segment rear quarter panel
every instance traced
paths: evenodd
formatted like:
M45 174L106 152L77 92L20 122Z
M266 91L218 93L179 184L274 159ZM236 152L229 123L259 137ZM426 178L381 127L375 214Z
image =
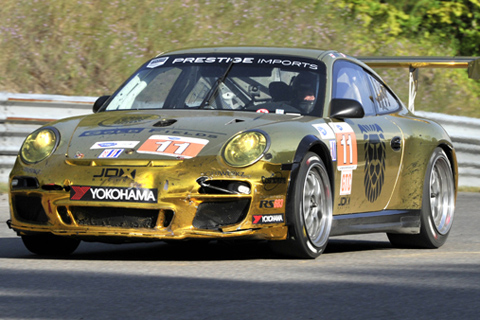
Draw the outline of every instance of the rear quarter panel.
M438 124L430 120L413 116L412 114L392 115L392 120L403 132L404 139L402 148L404 153L400 174L389 204L387 209L420 209L422 204L424 180L428 163L431 156L435 148L442 147L449 158L451 163L455 179L455 189L457 189L458 180L456 155L450 138L443 128Z

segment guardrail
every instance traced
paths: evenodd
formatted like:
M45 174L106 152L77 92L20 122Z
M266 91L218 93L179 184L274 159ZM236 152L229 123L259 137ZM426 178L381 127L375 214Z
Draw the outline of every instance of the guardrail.
M431 119L441 124L449 134L456 150L459 170L459 186L465 186L480 187L480 119L460 116L454 116L428 112L423 112L417 111L416 115Z
M54 95L22 94L0 93L0 183L4 183L8 182L8 176L10 171L14 164L16 156L26 136L40 126L51 121L67 117L92 113L92 106L97 97L77 97Z
M15 158L21 145L27 134L33 131L41 125L51 121L67 117L92 113L92 106L97 97L79 97L52 95L42 95L20 94L0 93L0 182L7 182L9 173L14 164ZM480 187L480 161L477 157L480 153L480 119L457 116L450 116L442 114L417 111L417 115L434 120L442 124L451 137L457 152L459 167L459 185L464 186Z

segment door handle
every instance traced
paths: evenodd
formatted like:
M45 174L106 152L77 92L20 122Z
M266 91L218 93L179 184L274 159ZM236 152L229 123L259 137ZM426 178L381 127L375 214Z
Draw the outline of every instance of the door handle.
M391 146L394 151L397 151L401 149L401 144L402 140L401 137L397 136L395 136L391 141Z

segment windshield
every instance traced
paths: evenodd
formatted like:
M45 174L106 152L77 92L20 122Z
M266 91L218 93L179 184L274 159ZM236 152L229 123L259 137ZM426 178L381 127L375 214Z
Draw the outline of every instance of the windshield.
M238 55L232 57L211 55L207 56L183 55L154 58L131 77L110 100L105 111L140 109L215 109L284 114L292 113L322 116L325 87L325 66L319 61L302 58L276 56Z

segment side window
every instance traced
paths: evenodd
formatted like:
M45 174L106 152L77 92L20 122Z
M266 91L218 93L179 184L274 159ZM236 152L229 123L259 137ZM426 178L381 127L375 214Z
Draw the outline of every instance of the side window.
M374 98L379 114L385 114L397 111L400 107L400 104L393 94L387 89L385 85L376 79L369 75L369 78L371 82L374 93Z
M353 63L344 60L340 60L334 63L334 67L333 98L340 98L357 100L361 103L367 116L376 114L375 107L372 98L372 93L368 81L368 77L363 68Z

